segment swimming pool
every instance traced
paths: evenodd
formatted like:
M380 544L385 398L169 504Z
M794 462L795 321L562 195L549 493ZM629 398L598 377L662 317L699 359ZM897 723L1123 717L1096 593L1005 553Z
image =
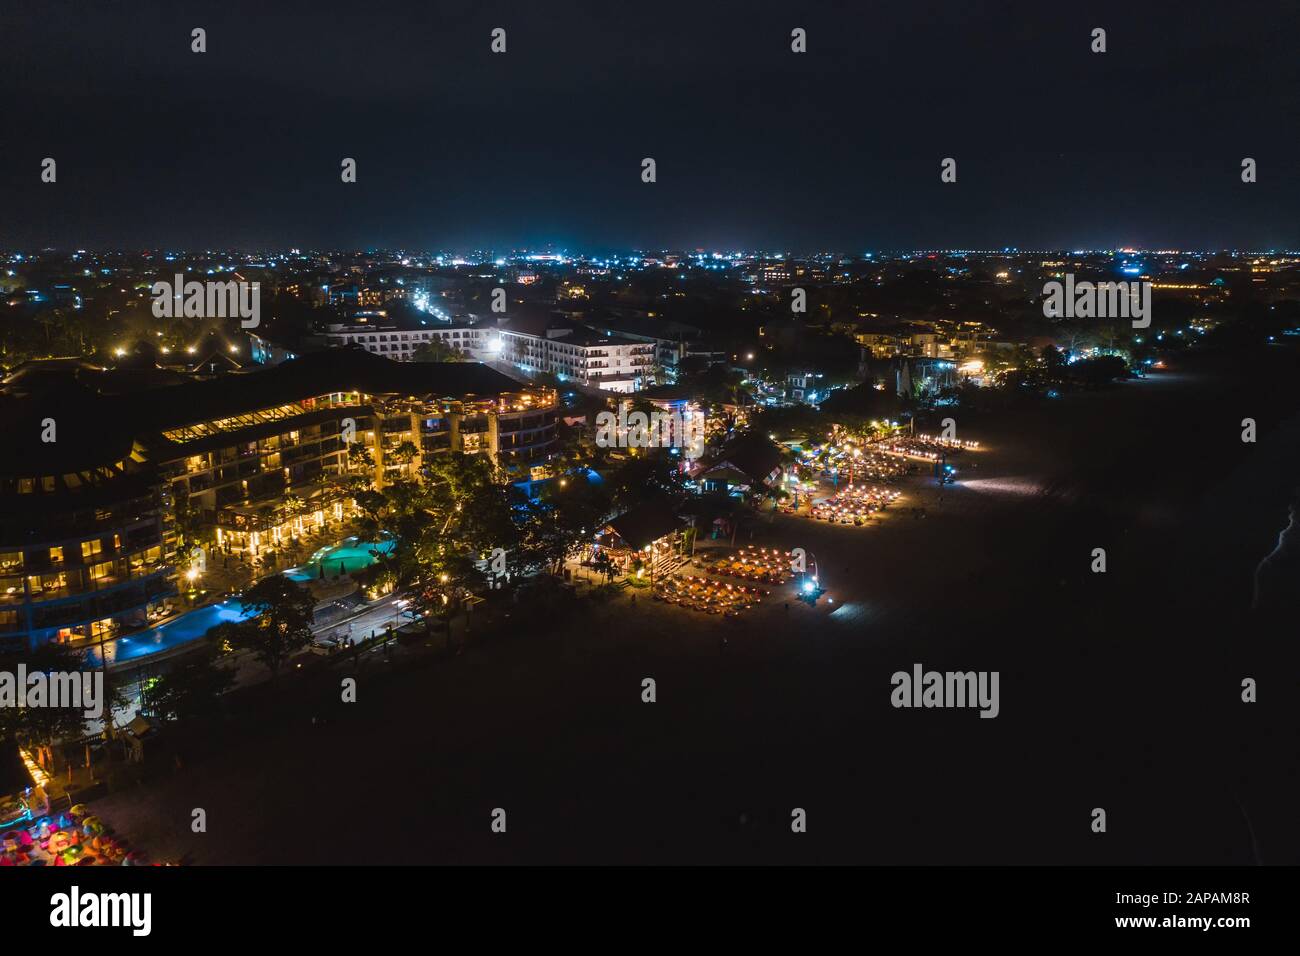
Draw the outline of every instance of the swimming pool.
M121 664L165 651L200 638L211 628L223 622L244 620L252 614L239 601L232 599L224 602L195 609L157 627L104 642L101 661L99 644L87 651L87 661L90 666L99 667L106 661L108 665Z
M390 553L395 544L390 536L374 542L363 541L354 535L335 545L318 550L303 564L284 572L290 579L300 582L306 582L320 578L322 566L325 577L331 579L340 574L349 574L373 564L376 559L372 552Z
M122 664L169 650L202 637L215 625L228 621L241 621L252 615L240 601L233 599L199 608L181 615L160 626L104 642L102 661L99 644L87 650L87 663L91 666ZM389 553L395 545L391 536L376 542L365 542L354 535L335 545L320 549L305 563L284 572L292 581L307 582L317 579L323 565L327 577L331 579L340 572L347 574L373 564L376 559L372 552Z

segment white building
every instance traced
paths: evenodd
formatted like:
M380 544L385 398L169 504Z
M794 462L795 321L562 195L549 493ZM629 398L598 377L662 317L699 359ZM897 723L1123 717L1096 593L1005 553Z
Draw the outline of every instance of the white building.
M525 372L545 372L586 385L621 393L635 392L653 383L655 344L598 333L584 327L552 327L536 333L501 327L496 329L480 329L477 358L483 361L501 361L515 365Z
M398 361L411 361L418 345L435 341L473 357L478 343L479 330L472 325L460 323L441 323L415 328L400 328L389 322L384 312L362 312L353 317L352 322L330 324L322 335L328 345L332 347L358 345L367 351Z
M529 331L507 325L493 326L482 323L431 323L427 326L399 328L382 311L360 312L348 323L332 323L322 335L328 345L337 347L357 345L365 350L397 361L411 361L419 345L436 340L476 361L510 363L526 373L550 373L578 383L620 393L633 393L652 384L656 344L600 333L583 326L552 326Z

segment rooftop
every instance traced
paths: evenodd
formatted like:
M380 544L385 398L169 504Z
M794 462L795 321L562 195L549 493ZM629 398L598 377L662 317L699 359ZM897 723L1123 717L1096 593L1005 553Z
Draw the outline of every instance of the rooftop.
M645 501L611 520L607 525L629 548L639 550L685 525L685 521L678 516L676 502L660 500Z
M448 363L397 362L356 348L340 348L309 354L272 367L235 371L207 380L182 380L180 384L154 385L126 392L97 391L95 379L78 375L78 367L66 368L63 378L46 377L40 395L0 397L0 422L9 442L9 452L0 463L0 475L27 477L77 472L124 459L130 452L135 438L202 422L226 418L333 392L360 392L373 395L433 396L452 398L519 393L525 386L483 364L466 362ZM42 441L48 419L55 421L55 442Z

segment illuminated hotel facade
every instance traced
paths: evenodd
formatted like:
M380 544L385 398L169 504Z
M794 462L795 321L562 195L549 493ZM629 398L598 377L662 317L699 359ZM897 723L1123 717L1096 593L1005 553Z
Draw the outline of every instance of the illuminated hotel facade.
M0 647L111 638L146 626L170 612L178 571L191 557L176 554L184 527L200 532L222 552L261 555L305 534L341 527L355 507L342 476L362 475L378 488L400 477L414 477L428 457L453 452L487 455L509 473L528 479L547 460L555 435L556 400L553 389L523 386L481 364L394 363L358 350L331 350L263 370L110 395L77 388L75 395L5 400L3 418L22 446L0 475ZM59 431L54 442L40 441L42 422L53 419ZM368 450L369 466L350 450L345 437Z
M176 594L171 553L170 525L157 487L130 458L60 474L6 478L0 481L0 498L5 511L0 526L0 648L33 647L49 640L100 639L115 636L125 622L146 622L151 608L159 607Z
M411 361L422 344L437 342L477 361L507 363L527 373L551 373L563 379L613 392L632 393L653 384L656 347L654 339L641 341L570 324L540 328L531 332L506 323L449 323L407 328L385 323L387 317L377 313L359 317L350 323L332 323L320 337L329 346L357 346L369 352L399 361Z

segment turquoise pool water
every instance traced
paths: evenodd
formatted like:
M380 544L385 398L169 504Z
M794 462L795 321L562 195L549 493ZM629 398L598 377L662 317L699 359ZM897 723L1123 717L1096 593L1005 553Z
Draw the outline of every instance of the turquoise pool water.
M110 665L126 663L171 649L204 636L211 627L226 621L245 620L251 613L235 598L220 603L198 608L157 627L104 642L102 661L98 644L87 650L88 666L99 667L105 661ZM305 582L317 579L323 564L327 578L331 579L340 572L347 574L373 564L376 559L373 552L389 553L395 544L390 537L377 542L365 542L354 536L335 545L318 550L307 562L284 572L292 581Z
M90 666L99 667L105 661L110 665L124 663L164 651L200 638L212 627L225 621L241 621L251 614L240 602L232 599L221 603L198 608L157 627L103 643L103 661L98 644L87 651L87 660Z
M373 564L376 559L373 552L389 553L395 544L390 537L374 542L363 541L354 536L348 538L336 545L320 549L305 563L285 572L290 579L300 582L306 582L320 578L323 565L326 579L332 579L338 574L349 574Z

